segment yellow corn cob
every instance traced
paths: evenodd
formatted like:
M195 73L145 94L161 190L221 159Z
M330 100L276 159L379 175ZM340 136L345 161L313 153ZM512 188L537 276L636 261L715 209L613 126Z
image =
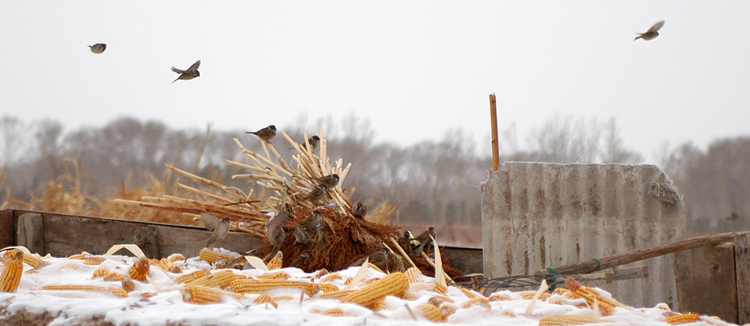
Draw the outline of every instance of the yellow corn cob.
M48 265L39 255L33 254L31 255L24 255L23 258L23 262L33 267L34 268L40 268Z
M175 278L176 282L181 284L188 283L192 281L210 274L209 270L200 270Z
M282 268L283 264L283 255L282 251L278 251L276 255L271 259L267 265L268 269L271 270Z
M497 293L490 295L489 300L492 301L511 301L512 299L506 295Z
M369 279L363 282L363 284L370 284L375 282L381 279L379 278L376 277L376 278Z
M107 274L103 276L104 281L120 281L123 279L123 275L119 273L112 271Z
M401 272L396 272L386 276L386 277L373 283L342 298L341 299L342 302L350 302L374 309L376 304L382 300L387 295L401 296L405 293L409 286L407 277Z
M693 313L685 313L687 314L682 314L670 316L665 318L665 322L666 322L673 325L678 324L693 322L700 318L700 315Z
M442 295L432 296L428 301L428 303L434 305L438 307L444 303L446 302L453 303L454 303L453 299L451 297Z
M173 262L180 260L184 261L185 260L186 260L184 256L180 254L173 254L168 257L169 260Z
M333 309L322 310L322 311L314 309L310 312L314 313L327 316L331 316L338 317L345 316L345 315L344 311L340 308L331 308Z
M258 279L287 279L292 278L290 277L292 276L287 273L283 272L278 272L274 273L268 273L257 276Z
M121 281L121 283L123 290L124 290L129 293L129 292L133 291L135 287L135 283L133 281L129 276L125 276Z
M467 301L463 304L463 308L469 308L475 305L479 304L479 305L488 309L491 307L488 299L483 297L476 297L478 298L471 299Z
M116 287L105 286L89 285L74 285L49 285L42 287L42 290L65 291L75 291L98 292L107 292L115 295L121 297L128 297L127 293L124 289Z
M68 259L73 260L81 260L85 258L85 257L90 255L90 254L86 252L83 252L79 254L75 254L68 257Z
M446 286L441 284L438 282L433 282L435 285L435 291L442 294L446 294L447 292L447 288Z
M272 300L276 302L281 301L290 301L298 299L292 296L284 295L280 295L282 296L277 296L271 297Z
M464 293L468 299L473 299L477 298L482 297L482 296L475 292L471 291L471 290L464 287L458 287L460 291Z
M327 275L319 281L329 283L332 281L336 279L343 279L341 275L337 273L333 273Z
M422 275L423 275L419 269L415 267L412 267L406 270L405 274L409 282L409 284L412 284L420 282L419 278L420 279Z
M230 270L222 270L215 273L206 275L202 277L190 282L185 285L189 287L192 286L199 286L212 287L217 286L220 288L224 288L230 285L231 282L239 277Z
M168 272L170 272L174 266L174 263L170 260L167 258L162 258L158 261L158 265L163 271Z
M145 280L147 275L149 274L150 268L149 260L146 258L142 258L135 263L128 271L128 275L134 280L140 281Z
M23 271L23 260L24 254L19 250L14 249L8 253L12 255L10 260L6 262L1 274L0 275L0 292L14 292L18 288Z
M604 316L610 315L613 313L616 306L625 306L615 300L603 297L596 291L588 287L581 286L579 282L572 278L568 278L565 283L568 288L573 294L575 298L583 298L588 303L590 307L593 307L595 299Z
M337 285L328 283L314 283L314 285L318 287L323 293L327 293L332 292L339 291L339 287Z
M265 303L271 304L274 308L278 308L278 304L269 296L265 294L263 294L254 300L253 303L260 305L263 304L267 304Z
M103 265L101 266L95 270L92 276L92 279L99 277L102 277L110 273L110 271L108 267Z
M521 291L516 293L521 296L524 300L531 300L536 295L536 291Z
M83 258L83 263L87 265L93 265L91 266L99 265L103 262L107 260L106 259L105 257L95 256L87 256Z
M610 321L603 320L595 316L591 315L582 316L580 315L557 315L553 316L548 316L542 317L539 323L539 326L554 326L577 325L583 325L593 323L604 323Z
M356 291L357 290L343 290L339 291L325 292L319 296L322 298L325 299L340 299L347 296Z
M303 282L285 280L267 279L263 280L243 279L236 279L230 283L232 290L237 293L263 293L267 291L279 288L299 288L305 291L310 296L315 295L315 284Z
M211 303L216 303L221 302L223 293L223 291L216 289L208 287L198 286L186 286L180 290L180 294L181 293L185 302L200 304Z
M220 260L222 260L226 261L231 260L231 257L227 255L223 255L206 248L204 248L200 250L199 255L200 260L202 260L212 264Z
M443 313L442 309L431 304L424 304L417 307L417 308L422 314L425 318L433 322L445 322L448 316Z
M553 291L553 294L557 294L569 299L573 298L574 296L574 295L569 289L563 288L558 288Z

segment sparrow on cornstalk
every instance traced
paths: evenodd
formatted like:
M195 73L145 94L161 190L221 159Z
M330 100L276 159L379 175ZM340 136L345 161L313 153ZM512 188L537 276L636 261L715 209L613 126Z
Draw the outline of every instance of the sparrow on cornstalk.
M368 207L361 202L357 202L352 208L352 215L357 218L364 218L367 213L367 211Z
M656 23L645 33L636 33L640 35L638 36L634 39L634 41L640 38L646 41L652 40L658 36L659 36L658 30L663 27L663 26L665 22L663 20Z
M181 70L173 66L171 70L176 73L181 75L180 76L171 83L173 83L178 80L190 80L200 76L198 69L202 61L198 60L186 70Z
M424 247L428 244L432 242L432 239L436 238L436 233L434 227L430 226L429 229L420 234L416 239L420 244L416 251L417 255L418 254L423 251Z
M103 53L106 49L106 44L102 43L97 43L93 45L89 45L90 49L92 53L99 54Z
M336 174L329 174L331 175L324 176L320 178L312 179L318 182L320 184L326 185L328 189L335 187L338 183L340 179L340 177Z
M322 216L321 212L317 210L315 210L302 220L299 225L299 228L304 229L314 229L320 226L320 224Z
M270 125L255 132L253 132L249 131L245 133L252 134L254 134L262 140L268 143L270 142L270 140L274 138L276 134L276 129L275 125Z
M405 230L402 236L398 238L397 242L407 255L412 255L412 249L411 242L412 236L410 232Z
M320 140L320 139L316 134L308 139L308 143L310 144L310 152L313 152L317 147ZM301 145L303 148L307 148L306 143L302 143Z
M328 187L324 184L322 184L314 188L306 197L302 198L311 202L315 204L324 198Z

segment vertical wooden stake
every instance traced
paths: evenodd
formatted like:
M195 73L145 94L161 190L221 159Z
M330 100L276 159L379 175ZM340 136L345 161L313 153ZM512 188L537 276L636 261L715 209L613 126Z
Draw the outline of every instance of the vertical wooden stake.
M500 166L499 158L498 135L497 121L496 98L494 93L490 95L490 109L491 117L492 139L493 167L493 171L497 171Z

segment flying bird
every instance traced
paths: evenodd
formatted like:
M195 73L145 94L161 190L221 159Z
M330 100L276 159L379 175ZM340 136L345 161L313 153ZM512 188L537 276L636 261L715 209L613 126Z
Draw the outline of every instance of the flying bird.
M255 132L253 132L249 131L245 133L252 134L254 134L262 140L268 143L272 139L275 137L276 133L276 129L275 125L270 125Z
M175 67L172 67L171 70L178 74L180 74L180 76L171 83L173 83L178 80L190 80L197 77L200 77L200 73L199 73L198 69L202 61L198 60L186 70L181 70Z
M231 220L228 218L219 219L213 215L204 212L200 214L201 218L205 225L208 230L213 232L210 238L206 240L205 245L206 248L211 249L214 247L215 242L219 240L223 241L227 235L230 228Z
M265 226L266 228L266 235L268 243L274 243L277 239L277 233L284 232L283 227L290 215L284 211L279 211L278 213L267 221Z
M634 39L634 41L640 38L646 41L651 40L659 36L658 30L663 27L663 26L665 22L663 20L656 23L645 33L636 33L640 35L638 36Z
M97 43L93 45L89 45L90 49L92 53L99 54L103 53L106 49L106 44L102 43Z

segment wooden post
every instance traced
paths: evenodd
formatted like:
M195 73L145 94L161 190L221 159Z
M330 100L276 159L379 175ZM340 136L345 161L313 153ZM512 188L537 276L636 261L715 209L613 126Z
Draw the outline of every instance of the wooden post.
M496 99L494 92L493 94L490 94L490 107L491 119L492 141L493 163L493 171L498 171L500 164L499 160L498 133L497 122Z
M16 245L14 232L15 228L13 222L13 210L2 210L0 213L0 248Z
M750 233L743 233L737 235L734 239L734 247L735 260L734 260L736 272L735 273L737 296L738 324L743 325L750 322Z
M17 230L17 245L24 246L29 249L30 252L37 253L42 256L46 254L44 240L44 219L42 215L38 213L27 213L19 216Z

